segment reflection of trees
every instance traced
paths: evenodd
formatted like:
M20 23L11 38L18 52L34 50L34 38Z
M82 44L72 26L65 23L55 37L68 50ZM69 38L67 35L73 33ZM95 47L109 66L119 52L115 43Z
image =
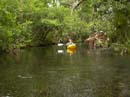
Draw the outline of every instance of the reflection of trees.
M34 49L36 48L27 50L21 52L20 57L20 62L18 65L15 61L11 56L6 56L0 57L0 63L1 61L0 68L0 96L4 96L9 95L15 97L49 97L104 97L124 97L129 96L129 86L128 88L130 77L129 79L130 70L129 72L129 67L127 64L129 63L128 58L130 57L123 57L112 55L104 55L101 53L97 54L91 53L91 52L87 54L81 53L77 50L78 51L75 55L71 56L67 54L63 54L61 55L57 54L56 50L55 48L41 49Z
M120 66L126 69L124 66L124 61L121 65L120 63L121 59L120 61L117 57L113 56L109 56L109 57L105 55L104 56L100 55L101 56L94 56L97 58L93 59L91 67L91 76L95 84L95 91L96 89L95 93L96 97L118 97L116 96L121 97L123 97L130 94L128 92L128 86L127 88L128 82L126 81L128 81L127 77L123 77L123 73L125 73L127 76L127 72L123 70Z

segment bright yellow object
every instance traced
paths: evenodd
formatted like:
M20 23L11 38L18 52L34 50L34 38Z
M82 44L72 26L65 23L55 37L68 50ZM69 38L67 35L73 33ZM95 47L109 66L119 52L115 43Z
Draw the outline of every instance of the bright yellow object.
M70 53L68 54L73 55L76 51L76 49L67 49L67 53Z
M76 49L76 45L75 44L71 44L67 46L67 49L75 50Z
M70 53L68 54L73 55L76 51L76 45L74 44L70 44L68 45L67 46L67 53Z

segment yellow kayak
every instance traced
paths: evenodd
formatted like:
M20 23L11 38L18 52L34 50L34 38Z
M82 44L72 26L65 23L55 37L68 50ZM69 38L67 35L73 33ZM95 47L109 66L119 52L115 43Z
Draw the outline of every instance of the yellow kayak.
M67 49L73 49L71 50L76 49L76 45L75 44L71 44L67 46Z

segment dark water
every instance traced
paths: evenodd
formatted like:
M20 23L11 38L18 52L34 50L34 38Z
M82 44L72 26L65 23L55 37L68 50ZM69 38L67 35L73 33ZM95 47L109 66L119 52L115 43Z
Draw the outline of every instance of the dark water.
M71 54L67 53L65 48L59 48L64 50L63 54L62 52L58 53L57 50L60 49L56 46L48 46L50 47L34 48L30 48L25 50L21 50L17 55L6 54L0 56L0 97L130 97L130 56L126 55L127 56L123 56L106 51L102 50L101 52L100 50L94 51L88 51L84 48L86 47L79 46L74 54Z

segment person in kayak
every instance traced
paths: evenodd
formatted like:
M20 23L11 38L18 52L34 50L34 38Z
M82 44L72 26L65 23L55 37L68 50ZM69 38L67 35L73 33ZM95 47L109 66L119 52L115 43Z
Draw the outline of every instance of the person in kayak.
M66 46L71 45L73 45L74 44L71 38L69 38L67 44L66 42Z

